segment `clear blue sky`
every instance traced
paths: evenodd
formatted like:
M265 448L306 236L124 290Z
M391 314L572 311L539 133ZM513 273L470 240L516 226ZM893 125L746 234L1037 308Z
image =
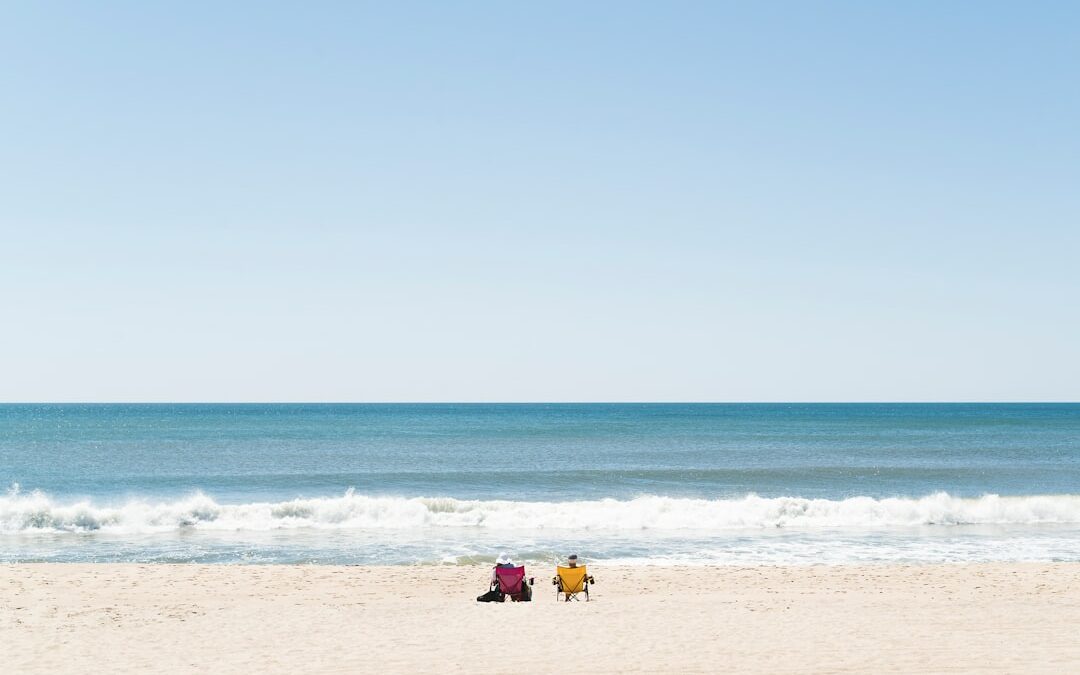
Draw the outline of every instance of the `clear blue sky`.
M0 400L492 400L1078 400L1080 381L1080 4L1068 2L418 3L23 2L0 7Z

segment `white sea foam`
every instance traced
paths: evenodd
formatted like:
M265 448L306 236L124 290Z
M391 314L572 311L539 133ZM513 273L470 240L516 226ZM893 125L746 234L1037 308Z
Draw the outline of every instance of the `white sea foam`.
M399 530L423 528L474 528L520 530L634 531L727 530L858 528L877 529L925 525L1000 524L1080 524L1080 495L1012 496L987 495L976 498L959 498L942 492L918 498L884 498L858 497L836 500L790 497L768 498L751 495L740 498L711 500L644 496L628 500L607 499L569 502L485 501L444 498L401 498L358 494L349 489L343 496L225 505L200 492L171 502L136 498L120 503L56 500L41 492L22 492L15 488L0 498L0 533L97 531L121 533L160 532L188 529L223 531L261 531L298 528Z

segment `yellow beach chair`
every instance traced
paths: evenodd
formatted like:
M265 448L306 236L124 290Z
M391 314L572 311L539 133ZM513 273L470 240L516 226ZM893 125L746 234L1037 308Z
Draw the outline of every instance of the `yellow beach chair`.
M557 573L553 581L557 588L557 599L564 593L566 601L579 600L578 594L583 593L587 602L589 598L589 586L594 580L587 572L586 566L570 567L557 566Z

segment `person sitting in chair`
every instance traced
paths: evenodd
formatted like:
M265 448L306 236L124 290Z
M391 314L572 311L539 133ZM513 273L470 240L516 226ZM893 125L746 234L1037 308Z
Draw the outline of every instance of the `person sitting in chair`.
M513 568L516 566L510 555L506 553L502 553L498 557L491 573L491 583L497 585L498 580L496 570L500 568Z
M504 601L505 595L500 589L497 570L501 568L511 569L517 566L513 561L509 554L504 553L499 555L492 569L489 587L489 591L483 595L477 597L477 602L500 602ZM531 590L524 582L522 585L522 598L525 602L531 600Z
M578 558L577 554L568 555L566 567L570 569L578 569ZM588 595L587 584L593 584L594 580L591 575L587 575L583 578L586 583L584 590L586 596ZM565 592L565 600L569 601L576 592ZM557 575L552 582L560 586L560 590L562 590L561 581Z

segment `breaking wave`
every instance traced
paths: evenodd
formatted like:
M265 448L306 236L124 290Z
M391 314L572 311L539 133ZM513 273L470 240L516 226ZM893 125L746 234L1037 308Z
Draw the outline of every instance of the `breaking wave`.
M475 500L445 498L368 496L350 490L341 496L225 505L202 493L171 501L132 499L122 503L99 503L89 500L60 502L41 492L21 492L16 486L0 499L0 533L43 532L85 532L146 533L184 530L251 531L310 528L337 529L481 528L515 530L552 530L569 529L594 531L748 529L777 528L885 528L927 525L1080 523L1080 495L1014 496L985 495L977 498L960 498L942 492L918 498L874 498L861 496L838 500L755 496L715 500L643 496L628 500L607 499L563 502Z

